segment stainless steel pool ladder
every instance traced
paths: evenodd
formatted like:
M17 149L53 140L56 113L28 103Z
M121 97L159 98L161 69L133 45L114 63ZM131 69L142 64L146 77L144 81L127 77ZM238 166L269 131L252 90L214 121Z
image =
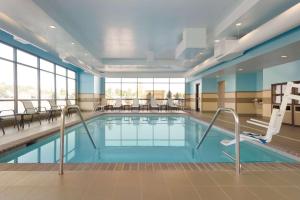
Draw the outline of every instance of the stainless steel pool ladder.
M86 123L83 118L82 114L79 107L75 105L74 105L70 107L65 106L61 113L61 119L60 136L60 159L59 170L59 174L61 175L63 174L64 160L64 140L65 122L65 117L68 108L71 108L76 110L85 129L87 133L94 148L96 149L96 146L94 141L89 131Z
M196 148L199 149L199 148L208 134L216 120L220 113L223 112L231 113L233 115L235 122L235 137L236 141L235 146L235 162L236 174L239 175L240 173L241 168L240 165L240 127L239 118L235 111L233 109L229 108L218 108L211 121L208 127L203 136L200 140Z

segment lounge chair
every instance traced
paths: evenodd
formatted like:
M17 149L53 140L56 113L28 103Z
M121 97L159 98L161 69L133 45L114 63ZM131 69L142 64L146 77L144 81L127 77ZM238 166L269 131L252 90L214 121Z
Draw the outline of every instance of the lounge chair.
M94 111L99 111L97 110L104 111L107 107L107 102L105 98L101 99L101 100L100 104L96 104L94 107Z
M113 110L117 110L117 109L121 110L122 106L122 102L121 99L117 99L115 104L113 106Z
M150 103L150 108L151 110L156 109L159 111L159 106L154 98L151 98Z
M173 100L170 98L167 100L167 104L168 110L179 110L179 107L178 106L174 104Z
M137 99L133 99L133 104L131 106L131 110L140 110L139 99L135 98Z
M56 100L48 100L48 104L49 103L51 108L48 111L49 115L48 113L48 119L49 123L52 118L52 122L53 120L53 119L55 115L55 114L60 113L61 113L63 109L62 107L57 105L55 101Z
M5 131L2 123L5 119L12 117L14 117L14 128L16 125L19 131L19 125L18 123L16 114L14 110L0 110L0 126L2 130L4 136L5 135ZM8 113L6 114L1 114L3 113Z
M23 105L25 110L23 111L25 112L21 114L21 123L20 121L22 128L24 128L24 124L25 124L24 120L24 116L30 116L30 120L28 121L28 125L29 127L31 122L32 122L35 115L38 116L38 119L41 126L41 119L40 114L41 112L37 109L39 108L34 107L32 102L30 101L21 101Z
M68 116L72 115L71 114L71 111L76 109L77 107L77 105L75 104L71 104L73 103L69 100L67 100L66 103L66 107Z

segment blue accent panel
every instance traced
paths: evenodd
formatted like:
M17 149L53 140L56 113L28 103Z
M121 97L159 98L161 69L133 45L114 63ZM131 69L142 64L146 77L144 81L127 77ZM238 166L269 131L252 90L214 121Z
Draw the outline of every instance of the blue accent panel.
M235 92L236 90L236 75L234 74L229 74L231 75L226 75L222 76L217 79L217 83L221 81L225 81L225 92ZM217 85L216 87L216 92L217 90Z
M96 76L94 76L94 93L96 94L100 94L100 77Z
M13 36L5 32L0 30L0 41L14 47L27 52L35 55L42 58L50 61L54 63L75 71L78 72L84 71L83 70L74 65L68 63L64 63L58 56L44 51L36 47L29 44L23 44L15 40L14 40Z
M300 79L300 60L299 60L292 62L276 66L269 68L263 70L263 88L264 90L269 89L267 90L271 89L271 84L275 83L291 81L299 81Z
M84 72L83 72L79 74L79 93L94 93L94 76L91 74Z
M263 89L263 71L258 71L257 74L256 87L256 91L262 91Z
M203 78L202 81L202 92L205 93L216 93L217 91L217 79L215 78Z
M257 80L258 73L254 72L250 72L252 73L238 73L236 77L236 91L258 91Z

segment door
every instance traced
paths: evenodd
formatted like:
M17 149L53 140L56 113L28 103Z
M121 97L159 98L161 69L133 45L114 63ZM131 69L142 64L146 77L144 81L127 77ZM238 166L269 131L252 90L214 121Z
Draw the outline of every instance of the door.
M197 82L196 86L195 90L196 88L195 102L195 109L198 113L200 111L199 102L199 97L200 99L199 95L201 95L199 93L200 83L198 83Z
M224 102L225 96L225 81L222 81L218 82L218 107L223 107L225 106Z

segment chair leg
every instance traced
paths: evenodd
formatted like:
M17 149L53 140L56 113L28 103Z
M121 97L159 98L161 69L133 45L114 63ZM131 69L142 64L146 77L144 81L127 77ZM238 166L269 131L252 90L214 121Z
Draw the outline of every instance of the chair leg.
M5 135L5 131L3 126L1 124L1 130L2 128L3 135Z

